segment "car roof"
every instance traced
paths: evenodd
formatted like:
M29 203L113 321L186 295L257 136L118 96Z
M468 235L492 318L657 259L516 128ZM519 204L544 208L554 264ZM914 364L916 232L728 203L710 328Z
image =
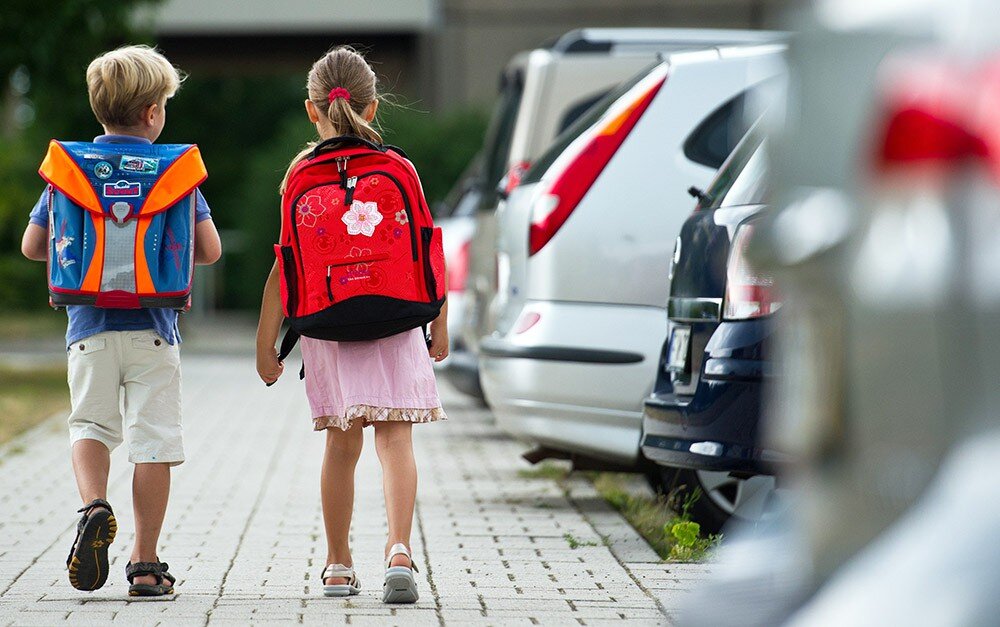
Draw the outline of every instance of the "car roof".
M545 47L556 53L617 52L662 50L668 48L712 47L739 44L753 44L780 41L787 39L787 34L777 31L721 29L671 28L583 28L570 31L552 41Z

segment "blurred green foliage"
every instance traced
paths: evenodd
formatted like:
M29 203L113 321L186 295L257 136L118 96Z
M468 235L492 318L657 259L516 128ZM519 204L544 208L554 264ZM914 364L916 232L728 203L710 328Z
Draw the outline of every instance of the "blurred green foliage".
M18 246L29 212L43 187L36 170L50 138L87 139L102 132L89 109L85 81L85 66L99 53L126 43L156 43L128 18L133 8L159 0L124 3L83 0L59 0L45 3L45 9L23 0L6 0L0 7L0 79L4 80L0 114L3 122L0 134L0 212L0 301L8 308L41 308L48 302L42 265L22 259ZM167 123L160 142L198 142L210 174L202 188L222 234L226 254L218 271L219 305L226 308L256 308L271 262L279 224L277 188L291 157L316 134L302 108L306 68L294 75L199 76L195 69L167 108ZM486 125L486 112L475 110L435 113L384 103L377 116L386 142L401 146L418 168L429 203L442 199L479 147Z

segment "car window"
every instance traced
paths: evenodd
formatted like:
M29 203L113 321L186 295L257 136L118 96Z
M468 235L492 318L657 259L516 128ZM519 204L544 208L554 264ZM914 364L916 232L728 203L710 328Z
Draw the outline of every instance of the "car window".
M610 90L608 90L579 100L570 105L564 113L558 125L556 135L561 134L593 106L607 96Z
M523 93L523 75L521 70L507 74L503 74L500 97L495 109L487 132L483 150L483 176L480 180L481 197L480 209L494 209L497 198L496 187L506 173L514 126Z
M614 103L648 75L651 70L660 64L656 63L614 88L573 122L565 131L561 133L536 161L521 180L522 185L540 181L544 174L566 148L578 137L597 122Z
M748 91L744 91L722 105L710 114L694 129L685 142L683 148L685 156L692 161L716 169L720 167L749 128L746 118L745 111Z
M733 206L739 204L756 204L753 199L737 198L740 194L731 193L744 170L763 144L763 133L759 125L755 125L740 142L720 169L715 178L706 191L706 195L710 198L710 203L700 209L715 209L725 206ZM758 194L762 194L766 170L762 155L754 170L756 174L749 172L741 187L736 187L737 191L743 189L743 196L746 196L746 192L756 190ZM753 178L760 180L757 185L750 184Z
M736 177L732 185L721 201L720 207L725 207L762 204L766 201L768 186L768 171L766 157L766 148L763 142L752 155L744 167Z

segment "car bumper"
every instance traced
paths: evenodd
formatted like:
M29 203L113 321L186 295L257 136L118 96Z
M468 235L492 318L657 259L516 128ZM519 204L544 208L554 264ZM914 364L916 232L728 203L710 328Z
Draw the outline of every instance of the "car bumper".
M641 424L641 401L651 390L658 353L649 349L662 343L665 332L665 311L655 308L530 301L524 308L541 315L539 321L527 331L482 339L480 343L480 377L485 395L501 428L518 438L555 449L629 466L637 465Z
M754 474L770 474L789 459L778 452L762 448L759 427L766 382L773 377L773 363L760 357L769 334L760 322L723 323L715 332L708 346L696 388L693 396L678 396L664 384L644 401L641 450L647 458L661 465L699 470L736 472Z

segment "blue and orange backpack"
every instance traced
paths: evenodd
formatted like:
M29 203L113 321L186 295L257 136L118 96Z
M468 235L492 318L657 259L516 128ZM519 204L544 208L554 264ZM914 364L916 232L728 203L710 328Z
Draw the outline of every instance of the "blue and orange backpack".
M110 143L64 142L53 140L38 172L47 183L47 208L49 216L48 282L51 306L86 305L112 309L167 308L182 310L189 306L194 264L194 236L196 189L208 176L197 145L158 145Z

